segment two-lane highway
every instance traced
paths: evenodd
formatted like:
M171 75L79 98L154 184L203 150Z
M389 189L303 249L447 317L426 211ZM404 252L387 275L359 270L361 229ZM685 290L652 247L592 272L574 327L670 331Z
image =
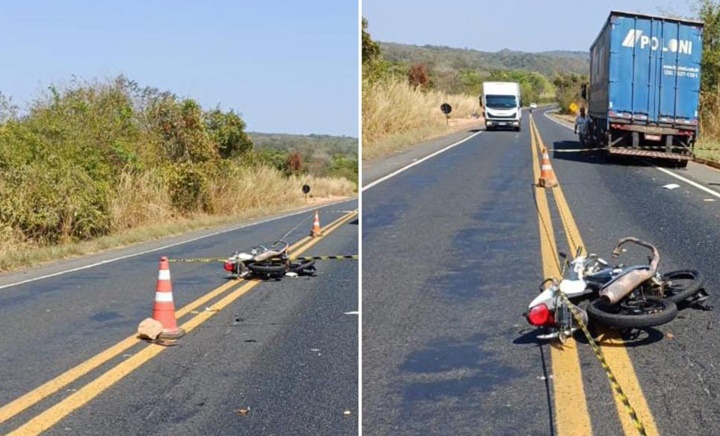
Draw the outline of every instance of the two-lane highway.
M171 275L178 322L190 331L172 347L149 345L133 337L139 321L151 314L159 255L173 258L226 256L278 238L300 223L288 238L298 255L325 255L358 254L357 202L350 201L319 209L325 235L318 239L305 238L313 222L310 210L154 251L134 255L92 267L0 289L0 351L3 363L0 367L0 433L35 434L48 428L50 434L294 434L301 427L315 434L356 434L358 410L357 260L317 262L318 276L263 282L226 280L221 263L171 263Z
M577 148L571 131L542 115L535 118L547 146L555 149L553 165L589 250L609 258L613 245L623 236L635 236L656 244L662 256L661 271L690 268L700 270L705 276L705 287L716 302L720 280L716 267L718 254L717 242L720 238L720 193L716 190L720 172L692 163L684 170L656 167L656 163L632 160L611 164L604 163L602 157L589 152L583 153L563 152L562 149ZM720 379L714 370L720 359L720 339L714 332L718 318L717 311L707 312L685 308L674 321L643 333L635 340L625 335L625 348L632 362L632 369L659 431L663 434L717 434L720 430L720 408L714 400L720 391ZM634 260L644 261L644 253L636 251ZM675 189L666 189L671 184L680 185Z
M691 163L687 170L672 170L639 163L607 164L591 152L565 152L580 147L572 131L548 119L541 110L534 113L535 136L526 113L522 132L484 132L363 192L363 434L635 434L636 427L581 333L563 347L545 344L521 316L555 257L545 245L552 242L556 250L567 251L578 243L607 258L618 238L634 235L657 244L662 256L661 271L694 267L706 274L706 287L712 295L720 278L714 268L720 229L720 193L707 193L720 175ZM648 434L717 434L720 430L720 406L716 401L720 380L713 369L720 363L717 313L686 309L670 324L638 332L603 332L599 339L606 358ZM539 191L535 186L540 144L548 147L561 189ZM539 217L548 214L552 241L543 241ZM677 189L662 188L671 182L681 186Z
M371 435L396 434L547 434L550 421L547 387L548 369L542 366L543 356L550 353L518 333L525 328L521 314L529 294L539 284L540 248L535 206L532 200L532 161L529 144L529 131L526 125L522 132L485 132L437 156L363 192L363 433Z

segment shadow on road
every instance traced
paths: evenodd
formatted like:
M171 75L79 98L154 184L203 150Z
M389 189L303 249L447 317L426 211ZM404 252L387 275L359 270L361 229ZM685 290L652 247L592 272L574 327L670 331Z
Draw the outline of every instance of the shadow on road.
M521 434L523 424L514 419L513 410L506 407L503 402L487 401L487 393L509 389L516 383L529 375L520 365L508 361L502 349L498 349L494 343L495 338L480 333L467 337L440 337L432 339L409 353L398 369L398 374L405 381L401 394L403 402L400 412L400 416L417 426L432 420L434 424L438 423L437 408L450 409L461 417L466 413L483 417L483 427L494 429L497 434ZM442 419L446 427L453 427L453 418L445 415ZM449 428L444 434L454 434ZM544 361L546 373L548 369ZM541 434L549 434L545 430ZM552 416L551 410L548 415Z
M664 339L664 334L658 330L653 328L619 330L615 329L597 329L591 326L590 333L598 344L605 347L627 347L632 348L652 344ZM540 346L550 342L547 340L541 340L536 337L542 332L542 329L531 328L527 328L520 331L522 335L514 340L513 344L520 345L535 344ZM574 339L580 344L589 345L589 342L581 330L574 331ZM550 341L552 346L562 347L562 345L556 340Z
M601 150L593 151L583 151L581 144L577 141L567 141L553 141L553 151L552 158L555 159L597 164L601 164L606 163L605 154Z
M653 165L668 168L676 168L676 161L664 159L652 158L641 158L623 155L608 155L604 150L584 150L579 141L566 141L553 141L553 147L552 159L572 161L594 164L640 167L645 167Z
M540 361L542 368L542 379L545 385L545 394L548 411L549 435L555 435L555 430L553 416L553 405L550 382L549 362L546 353L544 345L548 343L546 340L540 340L536 338L541 330L534 328L527 328L519 331L523 335L513 341L513 344L519 345L532 344L536 345L540 354Z
M519 345L523 345L532 344L541 345L547 343L547 341L538 339L537 336L540 334L541 330L533 327L529 327L519 331L521 336L513 340L513 344Z
M592 328L591 326L590 331L593 337L598 344L603 347L618 347L633 348L652 344L663 340L665 336L662 332L652 327L640 329L621 329ZM576 331L574 337L578 343L589 344L586 337L581 331Z
M553 406L551 389L550 382L550 374L548 370L548 360L545 355L544 349L542 345L537 345L540 352L540 357L542 365L543 374L543 378L545 386L546 399L548 410L548 417L550 433L551 436L555 436L555 430L553 416Z

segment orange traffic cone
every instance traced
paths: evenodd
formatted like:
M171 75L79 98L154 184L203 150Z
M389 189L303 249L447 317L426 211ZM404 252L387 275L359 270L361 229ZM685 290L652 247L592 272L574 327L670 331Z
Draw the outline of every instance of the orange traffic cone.
M310 235L313 237L317 237L322 235L320 224L319 215L318 211L316 209L315 213L313 225Z
M161 257L160 261L159 272L156 289L155 300L153 311L152 318L162 324L163 329L159 336L160 339L177 339L183 336L186 332L182 329L178 328L175 313L170 275L169 265L167 257Z
M542 155L541 174L538 183L539 187L549 188L553 188L557 186L558 182L554 174L554 172L551 166L547 149L543 148L542 151Z

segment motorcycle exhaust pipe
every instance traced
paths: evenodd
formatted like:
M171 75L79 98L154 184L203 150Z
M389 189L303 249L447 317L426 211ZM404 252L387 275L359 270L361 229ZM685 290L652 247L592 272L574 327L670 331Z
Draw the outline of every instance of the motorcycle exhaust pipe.
M627 237L619 240L613 251L613 257L619 257L621 246L629 242L648 248L652 251L652 256L648 270L633 270L623 275L600 290L599 294L601 298L606 298L612 304L617 303L637 288L644 282L650 279L655 275L660 259L659 253L656 247L649 243L634 237Z
M610 304L615 304L624 298L643 283L653 277L655 271L651 270L633 270L615 280L599 291L600 297L608 300Z

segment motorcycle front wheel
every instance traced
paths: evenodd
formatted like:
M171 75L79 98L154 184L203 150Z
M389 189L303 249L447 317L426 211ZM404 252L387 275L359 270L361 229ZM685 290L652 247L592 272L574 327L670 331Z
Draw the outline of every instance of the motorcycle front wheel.
M247 266L253 273L260 276L271 277L281 277L285 274L286 270L286 265L282 263L249 263Z
M644 300L640 299L625 299L615 304L609 304L605 299L597 299L591 302L587 307L587 312L591 320L600 324L611 327L630 328L641 328L661 325L671 321L678 315L678 309L675 303L668 299L653 297L646 297Z
M662 275L661 279L664 285L665 297L677 304L695 295L702 287L704 282L704 278L700 272L695 270L679 270L672 271Z

